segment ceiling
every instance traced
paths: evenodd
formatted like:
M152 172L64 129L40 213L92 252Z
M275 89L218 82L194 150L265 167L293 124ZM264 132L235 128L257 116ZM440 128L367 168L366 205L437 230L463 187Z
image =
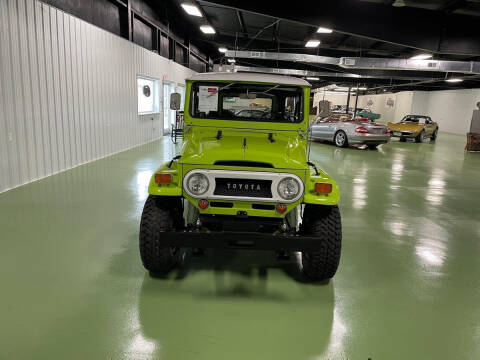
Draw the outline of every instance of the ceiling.
M480 61L480 40L478 28L480 17L480 0L437 0L403 1L403 6L398 8L398 0L324 0L317 2L297 0L294 7L290 2L275 2L275 7L269 2L242 0L200 0L195 2L204 14L202 18L190 16L183 12L178 13L196 41L207 49L216 63L225 63L226 59L218 51L219 46L240 50L310 54L334 57L408 58L420 53L431 53L436 60ZM401 71L357 70L348 72L383 76L383 79L359 79L370 87L401 85L390 90L402 90L406 89L429 90L456 88L471 88L480 86L480 78L465 75L462 83L452 84L440 81L417 84L419 77L444 79L445 73ZM344 72L348 71L333 65L236 58L236 65L320 71ZM344 85L356 85L358 79L331 79L323 75L313 86L319 87L333 82ZM198 30L201 24L211 24L217 32L213 35L205 35ZM321 44L315 48L305 48L305 42L313 38L320 40ZM333 32L329 34L316 34L319 25L332 28ZM182 0L170 0L180 8ZM412 79L398 80L398 75Z

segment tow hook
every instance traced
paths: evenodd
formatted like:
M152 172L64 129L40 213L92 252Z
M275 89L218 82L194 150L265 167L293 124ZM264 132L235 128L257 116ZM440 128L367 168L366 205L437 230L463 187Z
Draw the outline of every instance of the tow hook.
M248 218L248 214L247 211L237 211L237 217L244 218Z

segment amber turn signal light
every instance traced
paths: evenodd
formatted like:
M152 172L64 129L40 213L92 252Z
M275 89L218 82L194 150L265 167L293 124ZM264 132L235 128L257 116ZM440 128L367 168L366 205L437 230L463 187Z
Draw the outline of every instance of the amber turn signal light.
M284 204L277 204L276 209L277 212L281 214L285 213L286 209L287 211L287 206Z
M170 184L172 181L172 175L170 174L155 174L155 182L158 184Z
M332 192L332 184L328 183L316 183L314 188L316 193L321 194L328 194Z
M207 207L208 209L209 204L207 200L206 200L203 199L198 202L198 207L199 205L200 209L205 210Z

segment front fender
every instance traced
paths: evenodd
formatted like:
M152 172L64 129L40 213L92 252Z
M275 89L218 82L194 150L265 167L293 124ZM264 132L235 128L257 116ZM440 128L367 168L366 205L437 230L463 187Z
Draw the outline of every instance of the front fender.
M182 196L182 183L181 168L177 161L173 161L169 168L170 161L169 161L162 164L155 172L152 176L149 183L148 192L150 195L169 196ZM162 184L160 185L155 182L155 174L159 173L172 175L172 182L169 184Z
M317 167L318 169L318 176L313 168L306 174L305 185L304 203L308 204L323 205L338 205L340 198L340 193L337 185L335 181L324 171ZM332 192L329 194L317 194L315 191L315 183L328 183L332 184Z

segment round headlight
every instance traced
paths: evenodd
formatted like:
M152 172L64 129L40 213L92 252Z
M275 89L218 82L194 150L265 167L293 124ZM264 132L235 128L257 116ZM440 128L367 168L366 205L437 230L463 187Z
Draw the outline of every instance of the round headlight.
M208 191L209 186L209 182L207 177L204 175L200 173L196 173L196 174L191 175L188 179L187 183L188 189L192 194L197 195L201 195Z
M278 185L277 190L280 197L286 200L291 200L298 196L301 187L300 186L299 182L295 179L291 177L287 177L283 179L278 183Z

